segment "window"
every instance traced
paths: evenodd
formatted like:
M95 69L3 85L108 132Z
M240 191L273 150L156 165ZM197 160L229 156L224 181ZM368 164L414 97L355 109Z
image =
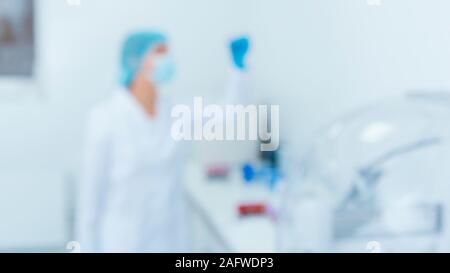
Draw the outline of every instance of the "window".
M32 77L35 57L35 48L34 17L33 0L0 0L0 76L19 76Z

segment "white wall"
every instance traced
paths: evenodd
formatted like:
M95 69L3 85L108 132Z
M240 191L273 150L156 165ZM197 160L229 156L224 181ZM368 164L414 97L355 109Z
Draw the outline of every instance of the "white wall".
M411 89L450 89L450 18L448 14L450 7L450 0L381 0L381 6L369 6L365 0L252 0L253 5L252 18L252 32L255 40L254 65L256 70L253 78L258 90L280 104L283 118L281 125L284 137L289 139L301 151L315 128L324 124L337 115L383 97L397 95Z

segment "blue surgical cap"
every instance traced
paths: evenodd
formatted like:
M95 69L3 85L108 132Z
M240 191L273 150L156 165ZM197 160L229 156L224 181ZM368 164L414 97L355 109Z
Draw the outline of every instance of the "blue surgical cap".
M125 87L129 87L131 84L142 63L142 61L146 54L158 44L166 43L167 39L165 35L161 33L157 32L137 32L139 33L134 33L128 36L123 45L122 51L121 62L121 84Z

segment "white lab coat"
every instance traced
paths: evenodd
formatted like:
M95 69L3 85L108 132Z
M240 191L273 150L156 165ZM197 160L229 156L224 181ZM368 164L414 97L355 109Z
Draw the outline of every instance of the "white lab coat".
M185 160L188 154L188 143L175 141L171 136L172 120L171 116L172 102L163 96L158 101L156 119L150 119L129 91L119 87L108 100L95 107L90 116L86 148L82 183L80 188L76 232L83 252L189 252L189 234L185 202L181 180ZM241 73L235 73L229 86L227 102L236 100L241 92Z

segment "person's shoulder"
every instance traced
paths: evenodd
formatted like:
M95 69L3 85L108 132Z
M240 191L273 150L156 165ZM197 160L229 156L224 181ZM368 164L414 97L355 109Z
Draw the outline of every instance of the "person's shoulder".
M99 135L105 135L111 132L113 126L117 116L121 114L117 112L122 108L118 104L118 100L120 100L116 91L108 97L97 103L93 106L88 114L87 121L88 126L88 130L92 133Z
M88 117L91 122L94 121L107 121L108 119L107 117L111 115L111 111L114 109L113 104L113 99L114 98L110 97L108 98L103 100L95 104L91 109L89 113Z
M124 91L120 89L113 91L109 96L98 102L93 106L91 110L89 115L90 119L102 120L102 119L106 120L110 120L116 115L123 109L124 94L122 94Z

